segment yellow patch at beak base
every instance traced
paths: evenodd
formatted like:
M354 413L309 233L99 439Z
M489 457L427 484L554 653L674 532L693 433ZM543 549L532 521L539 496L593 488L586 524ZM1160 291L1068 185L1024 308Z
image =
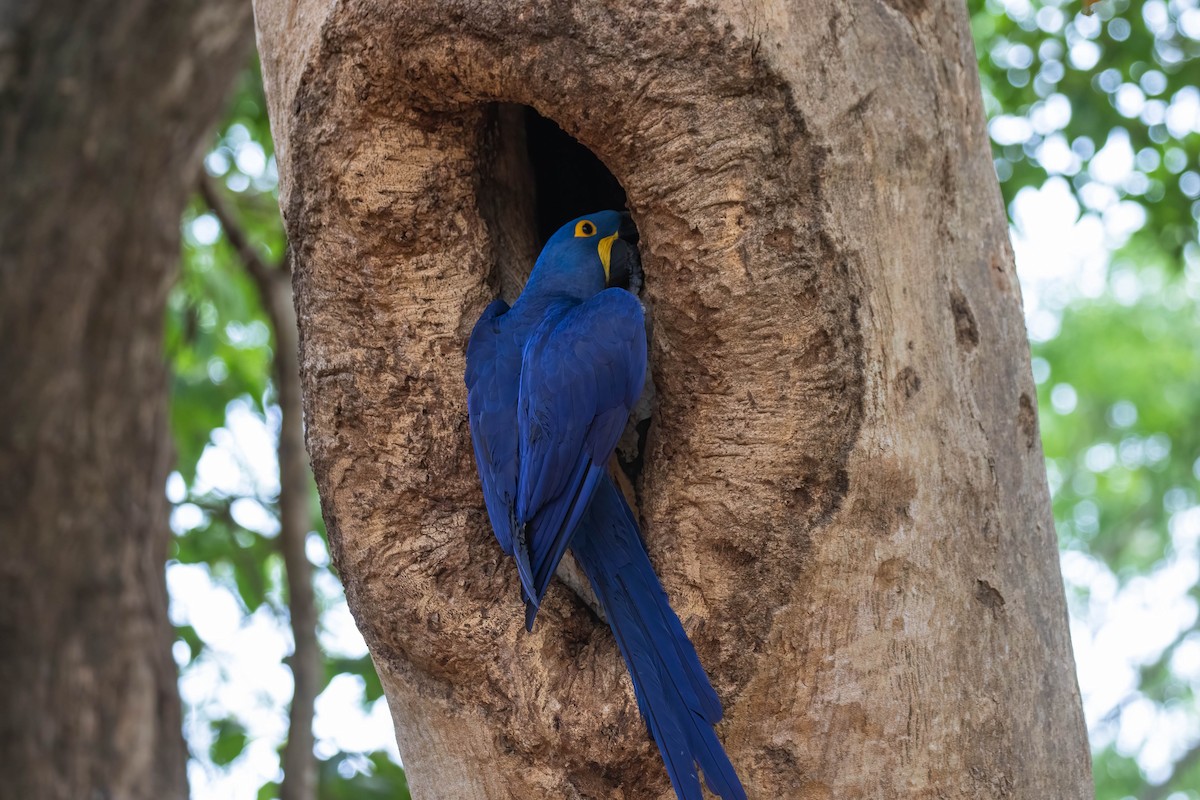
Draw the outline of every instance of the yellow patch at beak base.
M598 247L598 251L605 274L605 281L607 285L609 279L610 271L611 251L613 244L619 236L618 232L599 240Z

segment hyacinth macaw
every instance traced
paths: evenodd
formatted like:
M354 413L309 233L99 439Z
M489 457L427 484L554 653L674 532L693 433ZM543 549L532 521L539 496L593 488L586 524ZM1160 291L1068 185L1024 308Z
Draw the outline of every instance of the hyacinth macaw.
M711 791L726 800L747 797L712 727L722 718L722 706L651 566L632 511L606 471L607 464L642 389L647 361L644 315L638 298L624 287L639 268L636 232L628 215L605 210L568 222L547 241L520 296L511 308L501 299L489 304L471 334L466 355L469 423L488 515L501 549L516 560L529 631L559 561L568 545L591 583L629 670L639 708L660 751L676 795L683 800L702 800L698 768Z

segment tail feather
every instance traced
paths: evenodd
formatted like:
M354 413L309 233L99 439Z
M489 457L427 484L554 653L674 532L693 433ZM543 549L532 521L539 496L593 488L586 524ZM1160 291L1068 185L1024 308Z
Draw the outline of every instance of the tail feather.
M652 736L658 745L671 782L680 800L702 800L695 761L687 745L692 740L675 711L679 706L679 699L669 678L665 681L654 655L654 644L648 640L644 629L617 624L612 629L630 673L639 707ZM637 612L628 607L629 598L618 592L606 591L600 602L606 606L606 613L613 609L610 619L632 619ZM610 583L606 588L615 589Z
M605 516L625 525L615 539L633 552L633 559L629 571L639 590L630 594L649 600L641 606L645 625L649 627L656 641L672 643L678 663L686 676L697 701L689 706L711 725L717 724L724 717L720 701L712 686L695 650L646 556L632 512L617 488L608 480L611 494L599 500L596 511L598 515L610 509Z
M639 708L662 755L670 780L680 800L702 800L697 765L710 789L724 800L745 800L745 792L712 726L722 717L721 705L677 616L673 611L642 546L631 511L609 477L603 476L571 547L602 605L631 676Z

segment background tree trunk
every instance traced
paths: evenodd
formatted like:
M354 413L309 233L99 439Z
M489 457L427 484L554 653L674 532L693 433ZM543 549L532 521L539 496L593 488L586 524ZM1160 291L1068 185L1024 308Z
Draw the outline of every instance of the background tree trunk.
M179 223L208 133L251 44L250 10L244 0L96 3L57 1L0 5L0 375L0 521L0 766L6 796L43 800L93 798L186 798L186 763L164 578L169 535L164 485L170 462L162 336L165 297L180 261Z
M532 139L522 166L519 103L534 107L593 151L621 183L642 234L656 402L634 478L650 553L728 711L720 732L752 798L1090 797L1089 756L1072 662L1016 278L988 147L965 8L955 2L716 2L679 9L673 4L406 3L257 0L259 32L295 275L310 450L337 567L384 683L414 793L427 797L667 797L671 790L636 708L610 632L561 583L551 590L533 635L524 633L515 573L489 534L471 458L462 377L464 339L482 308L536 247L538 207L572 165ZM582 200L611 206L612 192L599 190Z
M317 769L313 723L316 699L320 691L323 665L317 631L319 618L313 581L313 569L307 555L307 541L310 530L310 472L304 447L297 325L292 294L289 258L286 254L280 264L273 266L263 260L255 244L239 224L232 208L225 202L215 184L202 172L199 182L200 193L219 222L256 289L276 341L272 369L279 397L280 426L277 454L280 475L278 544L284 563L287 586L289 624L293 639L293 650L288 660L294 683L289 713L288 734L281 759L284 776L279 788L279 800L311 800L317 791Z

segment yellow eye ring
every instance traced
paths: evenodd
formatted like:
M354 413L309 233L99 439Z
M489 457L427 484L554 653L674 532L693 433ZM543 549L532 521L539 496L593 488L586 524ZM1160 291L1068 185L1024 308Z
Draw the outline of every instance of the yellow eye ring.
M596 232L596 226L589 220L580 220L575 227L575 237L580 238L593 236Z

